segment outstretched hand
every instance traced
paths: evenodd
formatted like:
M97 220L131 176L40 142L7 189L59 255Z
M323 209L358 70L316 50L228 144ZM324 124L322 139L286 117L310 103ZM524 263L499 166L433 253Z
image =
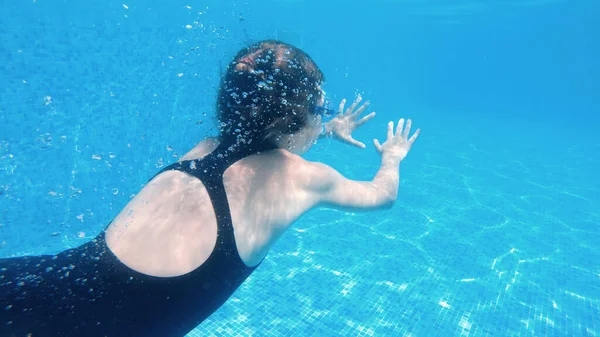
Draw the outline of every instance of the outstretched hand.
M365 144L352 138L352 132L375 116L375 111L359 119L358 118L370 104L369 100L357 109L356 108L362 100L362 96L358 96L351 106L344 112L344 107L347 99L343 99L340 104L338 109L338 113L335 118L325 123L325 130L327 134L330 134L334 137L361 148L366 148Z
M414 143L420 134L420 129L417 129L412 136L408 138L411 128L412 122L409 118L406 122L402 117L398 122L395 134L394 131L394 124L392 120L388 124L386 141L382 144L376 139L374 139L374 144L377 150L383 157L390 156L401 161L405 158Z

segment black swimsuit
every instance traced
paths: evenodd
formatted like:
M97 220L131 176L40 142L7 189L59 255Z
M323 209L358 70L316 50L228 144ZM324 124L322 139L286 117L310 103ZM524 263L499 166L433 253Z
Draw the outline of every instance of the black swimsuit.
M249 146L242 151L231 152L226 145L221 144L212 153L200 160L183 161L168 166L159 173L169 170L178 170L194 176L201 180L209 193L217 219L218 232L216 246L206 262L192 272L176 277L154 277L134 271L126 266L108 249L103 232L91 241L79 247L53 255L0 259L0 337L11 336L25 337L30 333L32 337L43 336L125 336L158 337L183 336L193 329L220 307L257 267L246 267L237 251L229 206L223 183L223 172L235 162L254 153L262 152L275 148L269 144Z

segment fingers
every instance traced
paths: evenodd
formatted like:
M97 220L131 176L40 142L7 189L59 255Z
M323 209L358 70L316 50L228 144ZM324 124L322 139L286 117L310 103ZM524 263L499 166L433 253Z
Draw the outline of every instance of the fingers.
M356 146L360 148L364 148L366 147L365 144L359 141L355 140L352 136L348 135L346 136L342 136L341 138L348 143L352 145Z
M338 108L338 114L344 113L343 112L343 111L346 101L345 97L341 102Z
M378 140L376 139L374 139L373 142L376 149L380 154L382 151L382 147Z
M374 117L376 114L375 112L371 112L370 114L364 117L357 121L356 122L356 126L359 126L365 123Z
M397 136L402 134L402 130L404 126L404 118L401 118L398 122L398 123L395 134Z
M387 139L388 140L392 139L393 137L393 123L391 120L388 124Z
M420 129L417 129L410 139L408 141L410 145L411 143L411 145L415 142L418 137L420 133Z
M345 139L347 142L360 148L366 148L365 144L352 138L353 137L349 137Z
M351 106L347 109L345 114L348 115L352 113L358 104L359 103L362 101L362 97L359 95L354 101Z
M408 136L410 132L412 122L411 119L408 119L406 122L406 126L403 131L402 134L402 138L404 139L408 139Z
M370 105L370 101L368 101L366 102L352 114L353 119L354 118L356 118Z

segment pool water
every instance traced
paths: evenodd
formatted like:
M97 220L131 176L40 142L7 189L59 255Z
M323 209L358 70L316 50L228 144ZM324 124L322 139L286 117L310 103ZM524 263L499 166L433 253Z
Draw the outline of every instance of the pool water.
M336 102L360 94L371 101L377 116L354 135L368 146L362 150L331 140L320 140L305 158L328 163L349 178L368 180L376 173L379 158L372 146L372 138L384 138L387 121L408 116L423 133L402 165L399 199L393 209L356 214L323 208L310 211L281 238L258 269L222 308L188 336L600 336L600 144L596 136L600 71L597 14L600 8L594 1L462 1L451 4L435 1L318 2L314 1L176 1L167 5L152 1L117 3L36 0L4 4L0 16L0 161L0 257L53 253L84 243L101 231L153 174L182 155L206 135L214 135L214 97L221 70L237 50L250 41L277 37L307 50L327 75L326 90Z

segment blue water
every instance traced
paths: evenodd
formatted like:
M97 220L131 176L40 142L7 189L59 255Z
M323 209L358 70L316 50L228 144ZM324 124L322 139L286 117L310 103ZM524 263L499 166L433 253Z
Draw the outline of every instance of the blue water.
M370 140L384 137L387 120L410 117L423 133L401 167L401 187L398 202L391 210L357 214L325 209L314 210L298 221L279 241L262 265L219 311L189 336L511 336L600 336L600 142L597 137L600 83L600 4L594 0L414 1L220 1L117 1L4 1L0 19L0 256L52 253L84 243L99 232L158 169L175 160L207 135L214 135L214 98L221 68L244 44L266 38L278 38L303 48L316 60L328 78L325 89L336 100L361 93L379 115L354 135L369 145L365 151L327 140L319 142L305 158L325 162L352 179L371 179L379 161Z

